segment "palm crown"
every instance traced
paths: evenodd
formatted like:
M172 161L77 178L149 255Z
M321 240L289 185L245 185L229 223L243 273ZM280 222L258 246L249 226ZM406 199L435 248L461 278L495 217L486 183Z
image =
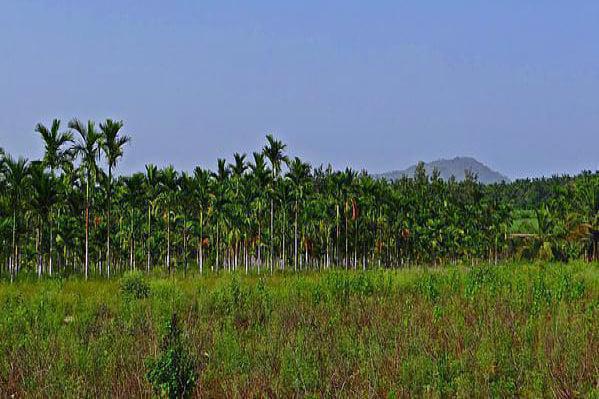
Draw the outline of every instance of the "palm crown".
M36 126L35 131L39 133L44 141L45 151L43 162L52 170L61 167L69 162L73 156L73 152L71 148L64 148L73 141L73 136L71 132L59 132L61 123L59 119L54 119L52 122L50 129L39 122Z

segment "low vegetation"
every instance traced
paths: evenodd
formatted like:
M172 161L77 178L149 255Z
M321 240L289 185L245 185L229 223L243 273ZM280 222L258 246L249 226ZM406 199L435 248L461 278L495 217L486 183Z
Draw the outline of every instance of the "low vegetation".
M426 268L263 275L236 273L204 276L176 274L169 276L134 274L111 280L70 278L0 282L0 397L119 397L160 396L253 397L398 397L419 396L496 397L591 396L599 394L599 264L575 262L566 265L546 263L467 267Z

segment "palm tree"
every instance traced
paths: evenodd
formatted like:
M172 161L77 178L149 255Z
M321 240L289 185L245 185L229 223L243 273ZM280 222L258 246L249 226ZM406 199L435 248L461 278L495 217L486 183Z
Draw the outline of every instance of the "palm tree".
M65 146L73 141L73 136L71 132L59 132L61 121L57 119L53 119L50 129L39 122L36 126L35 131L39 133L44 141L45 149L43 160L45 166L49 167L52 173L58 168L63 166L65 162L69 161L72 155L72 150L69 148L65 148Z
M245 223L245 218L244 216L246 209L244 209L245 200L244 195L244 191L240 189L243 182L244 174L248 168L246 161L246 154L234 153L234 163L229 165L232 176L232 181L234 185L234 192L232 198L231 210L233 214L234 228L235 237L234 244L234 260L235 268L237 268L238 258L240 250L238 246L242 233L242 229L241 225ZM247 272L247 263L246 265L246 274Z
M213 197L213 202L212 206L214 214L216 227L216 247L215 245L216 258L214 270L218 270L220 264L221 228L224 228L226 219L225 210L227 203L229 190L230 176L230 170L227 166L225 159L217 159L217 172L213 174L215 181L215 194Z
M294 270L297 271L298 257L298 217L300 204L305 198L306 184L310 177L310 172L311 168L309 164L303 162L299 157L295 157L292 161L288 163L289 172L287 174L287 178L289 178L292 184L292 195L294 202Z
M271 197L270 218L270 253L271 259L270 268L272 274L274 267L274 211L274 198L276 190L275 186L281 171L281 166L283 162L287 162L288 159L283 152L287 146L280 141L276 139L271 134L266 135L267 143L263 148L263 152L270 162L272 171L272 176L270 193Z
M166 213L167 225L167 243L166 264L169 274L171 273L171 213L176 206L179 193L179 181L178 174L172 165L170 165L163 170L160 175L160 178L163 189L163 191L160 195L163 206Z
M1 211L3 208L7 208L8 200L4 194L0 194L0 237L4 237L3 232L7 231L10 224L9 218L4 216ZM5 166L5 153L2 147L0 147L0 193L6 193L7 191L6 184L4 176ZM2 268L0 266L0 276L2 272ZM5 252L5 248L3 248L1 253Z
M76 155L81 158L81 164L85 171L86 181L85 219L85 278L88 279L89 269L89 231L90 197L90 184L92 177L97 174L97 163L100 153L100 141L102 137L100 133L96 130L94 122L90 120L86 125L77 119L74 119L69 122L69 128L75 130L79 135L79 139L73 148Z
M59 132L61 121L57 119L53 119L50 129L39 122L34 130L40 134L44 142L45 150L43 160L44 165L50 168L52 176L57 168L63 168L70 164L74 151L70 148L65 148L65 146L73 142L73 136L71 132ZM51 211L48 216L48 220L50 224L50 253L49 268L50 274L52 273L53 259L53 229L52 222L53 216ZM57 217L60 219L60 209ZM60 225L57 227L60 229Z
M144 174L140 173L135 173L129 177L124 177L119 180L125 183L119 186L121 189L119 192L121 198L122 210L128 213L129 219L129 230L128 234L129 242L129 268L136 271L136 258L135 254L136 242L135 237L138 230L137 226L142 225L141 220L143 220L143 212L141 209L143 205L144 193Z
M182 172L179 180L180 192L178 203L181 215L183 216L182 232L183 246L183 252L184 270L186 275L188 268L188 253L189 255L188 246L189 238L193 223L190 219L190 211L193 211L193 206L195 186L195 181L193 177L186 172Z
M121 135L120 132L123 126L123 121L114 121L111 119L107 119L104 123L100 123L100 127L102 134L101 146L106 156L108 167L108 214L107 224L108 228L107 233L107 268L108 278L110 278L111 260L110 247L111 229L111 211L112 189L112 173L123 153L125 145L131 140L129 136Z
M38 216L38 243L39 247L38 256L38 277L42 277L43 265L43 235L44 221L48 219L54 205L58 200L58 192L54 178L52 174L45 172L44 167L42 163L34 163L30 168L31 197L29 201L32 211ZM52 275L51 265L48 273ZM50 239L50 248L52 248L51 244L52 236Z
M266 164L264 154L260 152L253 152L253 163L250 163L249 167L251 171L251 184L254 189L253 197L251 201L254 215L257 222L258 229L256 238L257 252L258 271L259 273L262 261L261 255L262 241L262 213L265 206L264 202L265 198L264 194L267 186L270 174Z
M287 259L286 254L286 226L287 228L286 214L287 206L289 205L290 193L291 195L290 185L288 180L281 180L277 186L277 191L276 189L275 195L278 199L279 205L280 203L281 217L280 223L281 231L280 247L281 249L280 254L281 258L280 259L279 266L281 270L285 270L286 263Z
M512 217L511 206L524 210L540 229L535 236L539 238L530 252L558 259L595 254L590 241L599 220L599 173L587 172L580 175L527 180L496 186L483 186L471 175L463 182L442 180L437 173L428 174L421 164L413 177L387 181L352 171L334 171L331 167L314 169L298 158L286 161L283 144L269 135L263 148L248 165L245 154L235 154L231 164L220 158L216 173L197 168L191 177L171 169L160 174L155 166L147 165L145 174L113 178L117 164L122 157L121 122L105 121L96 132L93 122L70 121L69 125L77 140L71 149L68 144L73 138L69 132L63 132L59 121L55 120L47 127L39 123L35 129L44 140L45 150L43 160L33 162L28 173L28 161L9 158L0 148L0 264L9 266L12 277L28 266L40 274L53 273L53 258L59 270L82 268L85 247L85 275L89 274L89 259L98 256L100 268L108 262L112 275L116 265L123 265L128 250L130 268L147 253L147 269L151 269L153 256L165 258L169 269L191 256L193 239L199 272L208 258L214 267L237 269L243 259L246 271L257 265L260 273L264 248L270 247L267 257L272 273L278 260L282 268L293 259L294 269L336 265L357 268L360 259L364 269L377 262L382 267L419 263L441 264L460 261L499 260L507 253L507 233ZM109 169L104 173L98 165L105 153ZM94 217L93 209L103 209L108 218ZM157 208L163 212L164 220L157 218ZM147 210L147 229L141 227ZM70 157L76 155L78 162L76 169ZM142 236L145 247L136 249Z
M354 196L356 172L350 168L346 168L342 175L341 173L343 198L343 205L345 225L345 256L344 260L346 270L349 266L349 224L350 212L352 215L355 211L355 201Z
M211 177L209 172L197 166L194 170L194 189L193 194L195 202L199 209L198 211L199 215L199 231L197 255L197 265L200 273L203 273L203 264L204 258L203 254L204 238L204 214L209 206L210 194L210 179Z
M74 260L74 254L78 252L74 249L79 247L78 242L78 236L77 232L79 228L78 215L83 215L85 212L85 196L82 188L83 180L79 178L77 171L70 162L64 165L63 173L59 176L59 184L57 185L60 199L56 206L58 218L57 221L57 233L55 239L57 246L61 248L61 255L57 257L58 270L67 265L69 259ZM73 268L76 266L73 261ZM50 241L53 243L54 239Z
M8 195L10 200L12 215L12 244L11 255L9 265L11 279L11 283L19 269L19 254L17 236L17 219L18 213L21 208L22 199L27 190L29 175L30 165L28 160L21 157L16 160L9 155L3 157L4 169L4 177L6 182Z
M151 264L151 256L153 239L152 232L152 214L156 207L156 203L158 195L158 191L160 182L158 170L156 166L151 164L145 166L146 171L144 181L144 190L146 194L147 208L147 229L148 233L146 242L147 250L147 272L150 272Z
M245 152L244 154L235 153L234 156L234 163L230 164L229 165L231 171L233 176L235 177L239 177L243 175L248 168L248 166L245 160L246 156Z

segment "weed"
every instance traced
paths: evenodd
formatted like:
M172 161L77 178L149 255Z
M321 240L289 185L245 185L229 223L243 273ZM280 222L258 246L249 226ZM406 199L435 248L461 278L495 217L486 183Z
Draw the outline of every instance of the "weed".
M157 358L151 358L147 360L147 379L151 384L155 393L160 397L177 398L183 398L190 397L196 384L198 376L196 369L196 361L185 344L182 335L182 331L176 314L174 314L167 326L167 331L163 339L161 347L161 352Z
M132 271L127 273L121 278L120 283L121 292L125 297L130 298L138 299L147 298L150 294L150 287L146 281L144 276L141 272L137 271Z

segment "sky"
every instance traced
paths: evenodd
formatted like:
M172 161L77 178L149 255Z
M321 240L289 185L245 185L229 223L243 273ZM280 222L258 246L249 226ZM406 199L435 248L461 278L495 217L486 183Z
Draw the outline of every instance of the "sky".
M288 145L288 153L317 165L330 163L336 168L350 167L374 173L404 168L421 160L472 156L512 178L599 170L599 1L482 0L422 1L279 1L105 0L101 1L57 0L1 0L0 5L0 146L12 154L36 158L42 154L42 141L34 131L36 122L50 123L52 118L102 121L108 117L125 121L124 132L133 138L119 168L121 172L141 170L147 162L190 170L197 165L214 168L218 157L232 158L233 152L250 153L263 147L265 134L272 133Z

